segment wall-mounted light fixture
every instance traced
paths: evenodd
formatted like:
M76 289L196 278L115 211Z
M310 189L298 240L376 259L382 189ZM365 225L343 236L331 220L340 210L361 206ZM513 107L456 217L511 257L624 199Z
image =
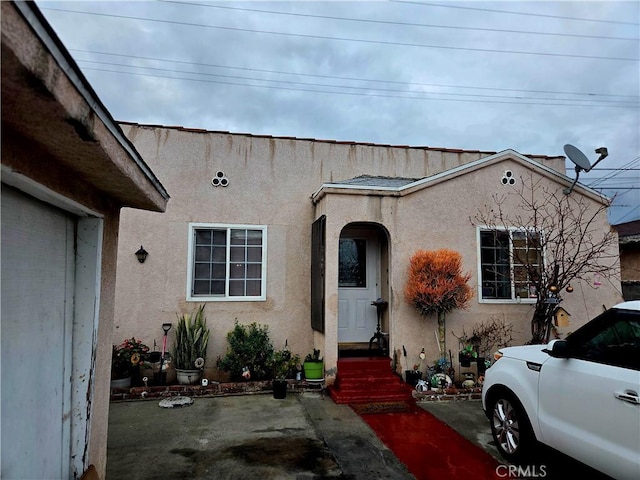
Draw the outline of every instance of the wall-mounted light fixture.
M142 245L141 246L139 250L135 252L135 254L137 258L140 263L144 263L148 255L148 252L144 249Z

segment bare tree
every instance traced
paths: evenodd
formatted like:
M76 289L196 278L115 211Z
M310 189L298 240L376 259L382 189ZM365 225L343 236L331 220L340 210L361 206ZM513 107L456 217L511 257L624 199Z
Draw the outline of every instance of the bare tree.
M611 228L602 229L602 219L606 218L607 202L597 203L576 192L565 194L561 188L552 189L530 176L522 179L510 195L493 195L495 205L483 207L471 220L474 225L480 225L490 231L503 232L508 228L511 236L515 232L524 232L528 240L518 248L509 248L510 280L514 283L525 278L531 293L537 297L531 325L531 344L547 343L551 333L553 317L561 298L559 293L575 280L585 280L596 274L608 279L613 275L616 262L616 235ZM515 279L513 265L518 265L520 278Z

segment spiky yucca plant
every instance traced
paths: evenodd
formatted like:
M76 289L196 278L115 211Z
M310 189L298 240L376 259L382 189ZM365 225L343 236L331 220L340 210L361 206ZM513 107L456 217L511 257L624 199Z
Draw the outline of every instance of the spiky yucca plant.
M204 305L200 305L192 314L186 313L181 315L177 315L178 321L175 332L176 338L174 349L174 359L176 368L181 369L193 369L202 368L203 364L206 359L206 353L209 336L209 330L206 326L206 318L204 314Z

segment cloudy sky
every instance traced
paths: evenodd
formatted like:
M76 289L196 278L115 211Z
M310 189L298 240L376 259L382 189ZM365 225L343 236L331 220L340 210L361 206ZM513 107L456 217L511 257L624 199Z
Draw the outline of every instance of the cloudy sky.
M609 220L614 224L640 218L640 2L496 1L312 1L262 2L177 0L173 1L93 1L55 2L46 0L36 2L116 120L267 135L494 151L510 148L525 154L564 155L563 146L571 143L585 153L592 164L600 157L594 149L607 146L610 155L592 171L580 173L581 182L616 198Z

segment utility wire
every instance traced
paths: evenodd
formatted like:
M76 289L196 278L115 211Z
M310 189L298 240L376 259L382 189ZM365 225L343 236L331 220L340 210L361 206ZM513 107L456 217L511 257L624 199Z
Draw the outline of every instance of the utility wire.
M633 99L639 99L640 95L628 95L597 93L584 92L586 93L575 92L542 90L502 88L498 87L469 86L445 84L407 82L357 77L334 76L328 75L294 72L233 66L176 60L154 57L141 56L89 50L75 49L70 48L69 51L111 56L115 56L136 59L148 60L166 62L196 66L202 66L238 70L308 77L367 82L393 84L413 86L421 86L464 89L489 90L513 92L534 93L590 96L593 97L617 97Z
M204 83L209 83L238 86L256 88L262 88L282 90L343 95L370 97L395 98L399 98L415 100L428 100L477 103L508 104L539 106L570 107L587 107L591 108L595 107L608 108L630 108L625 106L613 105L571 104L535 102L524 102L491 100L458 99L427 96L399 95L333 91L287 87L276 86L272 85L255 85L206 79L197 79L145 73L120 71L88 67L85 70L106 72L147 77L163 78L175 80L180 80Z
M640 157L636 157L630 161L623 165L622 165L620 169L602 177L591 184L591 189L598 185L619 175L624 171L623 169L632 167L640 162Z
M221 9L290 16L344 21L390 25L433 28L477 31L499 33L551 36L569 37L612 40L637 41L640 40L638 37L616 37L600 35L594 35L548 32L499 29L491 28L473 27L446 25L430 24L358 18L291 12L235 7L236 6L218 5L170 0L157 0L162 3L167 3Z
M406 90L383 88L360 87L356 86L324 84L260 78L242 76L195 72L154 67L150 67L111 62L107 62L79 59L78 62L122 67L183 74L199 75L209 77L229 78L230 79L269 82L282 84L310 86L314 87L333 88L362 91L374 91L413 94L430 94L469 97L494 98L505 98L515 100L548 100L568 102L582 102L585 100L579 99L556 98L550 97L536 97L497 95L462 93L438 92L424 92L412 90ZM589 102L599 102L609 104L604 106L618 106L637 107L637 104L634 105L624 102L606 100L588 99Z
M468 10L517 15L532 16L536 17L562 19L563 20L570 20L592 22L607 23L629 25L636 26L640 24L636 22L631 22L612 20L586 18L582 18L535 13L511 11L492 9L444 4L439 4L402 0L389 0L390 2L397 3L401 3L448 8L454 8Z
M372 44L421 48L428 48L450 50L508 54L521 55L544 56L560 58L576 58L602 60L640 62L639 58L570 54L546 52L533 52L513 50L504 50L449 46L403 42L397 42L341 37L333 37L317 35L293 33L213 25L174 21L131 16L61 9L48 7L41 7L42 9L67 13L105 17L169 24L192 27L207 28L249 33L257 33L270 35L285 36L301 38Z

